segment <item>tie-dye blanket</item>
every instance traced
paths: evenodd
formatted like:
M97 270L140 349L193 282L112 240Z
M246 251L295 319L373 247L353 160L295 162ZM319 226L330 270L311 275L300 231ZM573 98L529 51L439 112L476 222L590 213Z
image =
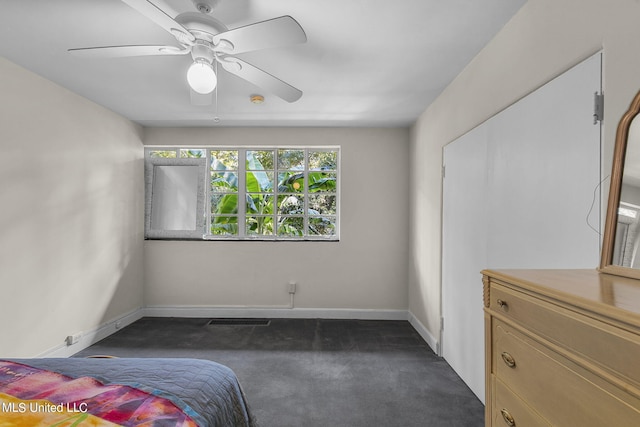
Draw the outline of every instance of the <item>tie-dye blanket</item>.
M105 385L91 377L72 378L53 372L9 361L0 361L0 427L23 426L38 426L61 427L84 426L165 426L198 427L192 418L172 401L129 386L113 384Z

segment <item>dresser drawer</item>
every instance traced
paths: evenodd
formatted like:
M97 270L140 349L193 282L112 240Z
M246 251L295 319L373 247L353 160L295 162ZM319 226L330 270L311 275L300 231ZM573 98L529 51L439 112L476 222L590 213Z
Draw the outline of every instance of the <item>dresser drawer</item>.
M495 398L491 417L492 421L492 426L501 426L510 427L514 426L537 427L551 427L551 425L538 415L535 411L519 398L502 382L493 376L492 379L492 392Z
M536 408L539 414L552 425L561 426L600 427L604 426L627 427L637 427L640 423L640 400L599 378L569 361L535 340L524 335L500 320L494 319L492 328L493 348L491 364L493 373L497 379L505 383L518 396L530 406ZM494 411L500 411L499 407L495 406ZM497 394L496 399L501 395Z
M615 326L531 296L495 282L491 282L489 307L493 311L522 325L557 345L583 357L593 363L599 368L634 384L637 392L640 387L640 346L638 335Z

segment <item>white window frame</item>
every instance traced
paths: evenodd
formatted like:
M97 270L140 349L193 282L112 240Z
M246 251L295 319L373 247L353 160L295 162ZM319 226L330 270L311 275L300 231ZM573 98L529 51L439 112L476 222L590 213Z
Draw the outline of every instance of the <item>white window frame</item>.
M235 146L212 146L145 146L145 162L156 157L151 157L150 153L156 151L175 152L176 159L180 159L180 150L205 150L206 158L206 183L204 190L204 225L201 236L202 240L222 241L340 241L340 219L341 151L340 146ZM307 235L301 236L278 236L275 229L273 235L252 235L246 233L246 198L247 194L246 187L246 151L267 151L274 150L274 188L272 193L275 205L274 212L270 215L273 219L275 226L278 222L277 202L279 193L277 188L278 176L278 150L304 150L305 155L304 180L303 193L305 204L309 202L308 180L310 171L308 159L309 151L333 150L337 152L337 161L335 173L337 178L337 183L335 191L336 203L336 210L335 215L326 215L335 219L334 235L320 236ZM236 215L238 220L238 235L211 235L211 198L212 194L210 182L211 164L211 151L238 151L238 211ZM305 233L308 231L309 219L315 216L309 214L309 205L302 215ZM158 239L163 236L153 236Z

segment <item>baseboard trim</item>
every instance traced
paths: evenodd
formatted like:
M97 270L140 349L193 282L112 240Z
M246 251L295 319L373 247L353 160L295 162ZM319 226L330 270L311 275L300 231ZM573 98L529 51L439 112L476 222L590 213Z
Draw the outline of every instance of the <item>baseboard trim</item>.
M289 308L267 307L222 307L200 306L146 306L143 314L148 317L202 317L225 318L312 318L339 319L384 320L408 320L406 310L347 309L315 308Z
M121 316L104 323L96 328L84 333L77 343L70 345L62 344L46 351L36 357L64 358L69 357L78 352L90 346L114 333L118 330L127 326L144 317L144 312L142 308L139 308Z
M408 320L409 322L423 339L426 341L429 346L437 355L441 356L439 342L417 318L408 310Z

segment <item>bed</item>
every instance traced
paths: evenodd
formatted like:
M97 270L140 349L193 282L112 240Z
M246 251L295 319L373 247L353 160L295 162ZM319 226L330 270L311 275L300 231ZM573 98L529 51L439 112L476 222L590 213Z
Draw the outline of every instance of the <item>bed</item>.
M230 368L211 361L196 359L164 358L44 358L40 359L14 359L0 360L0 425L55 425L60 427L78 425L111 426L254 427L256 424L236 376Z

